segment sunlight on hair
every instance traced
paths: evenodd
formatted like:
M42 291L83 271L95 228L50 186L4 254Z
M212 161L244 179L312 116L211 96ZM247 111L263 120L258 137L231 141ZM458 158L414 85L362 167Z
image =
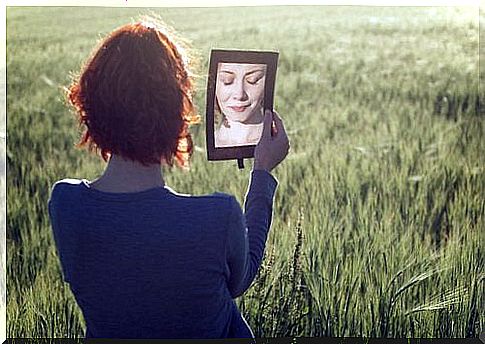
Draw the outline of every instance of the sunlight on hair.
M162 34L170 40L180 55L184 66L190 66L191 62L192 62L187 50L188 43L187 39L178 36L174 28L170 26L164 21L160 15L152 11L148 14L142 15L138 18L140 23L147 28L156 30Z

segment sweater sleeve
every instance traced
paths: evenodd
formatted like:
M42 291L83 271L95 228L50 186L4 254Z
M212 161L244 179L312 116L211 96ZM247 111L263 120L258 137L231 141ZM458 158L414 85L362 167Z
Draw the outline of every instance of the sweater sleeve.
M228 288L232 297L235 298L241 295L248 289L255 277L260 266L264 253L267 238L271 223L274 194L278 183L276 179L268 172L261 170L253 170L251 176L249 187L245 199L245 210L243 215L240 205L234 197L231 198L230 210L228 224L228 245L227 262L229 267L230 275L228 283Z
M51 223L52 231L53 235L60 261L61 269L64 281L67 282L70 280L68 271L66 264L66 255L63 246L64 241L62 237L62 233L60 230L58 223L58 213L57 209L59 205L59 200L61 189L57 183L53 187L51 191L51 195L48 201L48 211Z
M69 197L66 197L69 190L66 190L66 183L59 181L52 187L50 197L48 201L48 211L50 219L54 241L59 258L63 280L69 284L71 281L71 276L70 272L75 252L76 242L72 229L78 224L76 219L70 219L71 212L76 210L70 205ZM63 219L61 222L60 214L63 214ZM68 220L66 223L66 214Z

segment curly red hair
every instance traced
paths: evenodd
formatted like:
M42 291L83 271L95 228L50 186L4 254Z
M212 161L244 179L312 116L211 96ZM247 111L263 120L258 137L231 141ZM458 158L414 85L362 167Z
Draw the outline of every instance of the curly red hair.
M85 126L85 130L77 147L88 146L90 151L98 151L105 162L111 154L117 154L129 159L146 165L163 162L172 167L175 160L180 167L186 168L193 151L193 142L187 126L200 122L200 118L195 112L192 100L193 81L187 65L187 57L184 50L168 32L165 26L159 20L151 20L124 25L111 33L103 40L83 67L80 74L67 90L68 99L75 109L81 127Z

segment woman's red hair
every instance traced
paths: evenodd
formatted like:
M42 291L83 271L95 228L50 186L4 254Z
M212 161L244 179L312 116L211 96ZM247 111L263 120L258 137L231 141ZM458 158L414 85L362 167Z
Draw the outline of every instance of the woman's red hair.
M165 27L158 21L151 19L149 22L140 22L125 25L115 30L104 39L82 69L80 75L68 89L68 99L75 109L80 126L85 126L85 130L77 147L88 145L90 151L95 150L100 152L102 158L107 161L110 155L116 154L144 165L164 162L170 166L175 162L181 167L188 167L188 161L193 151L193 142L187 126L199 122L199 116L195 114L192 98L193 82L187 64L187 58L184 51L168 33Z

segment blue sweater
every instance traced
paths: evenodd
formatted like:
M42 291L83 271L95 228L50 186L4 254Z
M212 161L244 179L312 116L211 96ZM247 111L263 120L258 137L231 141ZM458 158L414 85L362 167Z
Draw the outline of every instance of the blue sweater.
M244 215L234 196L221 193L199 196L179 194L166 186L133 193L107 193L92 188L86 179L66 179L59 181L53 186L49 203L49 212L64 279L68 283L83 314L87 326L86 338L202 338L255 337L233 301L250 287L261 263L271 222L273 201L277 180L267 172L255 169L251 174L250 186L246 195Z

